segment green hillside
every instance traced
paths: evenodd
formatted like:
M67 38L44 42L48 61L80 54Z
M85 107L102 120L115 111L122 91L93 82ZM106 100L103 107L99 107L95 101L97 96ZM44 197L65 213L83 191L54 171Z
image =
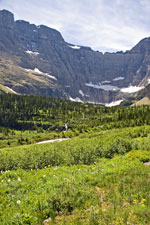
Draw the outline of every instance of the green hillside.
M150 218L150 187L149 182L150 168L148 165L150 161L150 106L138 106L128 107L120 106L109 108L99 105L77 103L58 99L42 97L9 95L0 95L0 209L0 224L5 225L49 225L54 224L63 225L67 224L80 225L106 225L104 224L117 225L131 224L138 225L140 224L145 225L149 224ZM36 144L37 141L69 137L69 140L54 143ZM67 132L64 123L68 126Z

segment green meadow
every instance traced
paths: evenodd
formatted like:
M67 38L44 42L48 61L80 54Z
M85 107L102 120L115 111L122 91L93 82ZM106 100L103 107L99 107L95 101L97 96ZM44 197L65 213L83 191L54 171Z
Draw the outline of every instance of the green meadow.
M47 225L54 224L67 225L71 224L76 225L123 225L127 224L132 225L150 225L150 166L147 165L150 160L150 106L128 107L123 106L108 108L99 105L83 104L43 97L7 95L0 95L0 189L0 224L5 225ZM38 144L36 142L59 138L70 138L61 142ZM65 122L69 126L66 132L64 126Z

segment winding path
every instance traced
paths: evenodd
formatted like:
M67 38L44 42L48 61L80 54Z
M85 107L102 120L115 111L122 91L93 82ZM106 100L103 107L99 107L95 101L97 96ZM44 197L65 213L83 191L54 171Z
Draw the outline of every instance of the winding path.
M69 138L60 138L58 139L54 139L43 141L38 142L35 144L39 144L48 143L59 142L71 139Z

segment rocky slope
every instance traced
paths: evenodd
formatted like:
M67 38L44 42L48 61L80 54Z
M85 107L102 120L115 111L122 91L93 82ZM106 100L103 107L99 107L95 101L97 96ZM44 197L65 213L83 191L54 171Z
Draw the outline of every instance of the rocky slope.
M150 76L150 38L146 38L139 42L131 51L111 53L103 53L95 51L88 47L76 46L65 42L61 34L57 31L42 25L38 26L22 20L15 21L12 13L6 10L0 10L0 84L5 87L20 94L47 95L68 98L78 101L107 103L125 98L129 94L138 90L149 82Z

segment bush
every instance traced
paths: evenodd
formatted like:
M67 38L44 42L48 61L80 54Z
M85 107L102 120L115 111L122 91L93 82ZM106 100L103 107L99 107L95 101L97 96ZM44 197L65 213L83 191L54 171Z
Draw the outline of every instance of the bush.
M121 138L116 138L112 143L111 145L110 143L106 149L105 151L104 149L103 156L103 157L110 158L111 158L116 154L124 154L130 151L131 149L131 144L129 140Z

